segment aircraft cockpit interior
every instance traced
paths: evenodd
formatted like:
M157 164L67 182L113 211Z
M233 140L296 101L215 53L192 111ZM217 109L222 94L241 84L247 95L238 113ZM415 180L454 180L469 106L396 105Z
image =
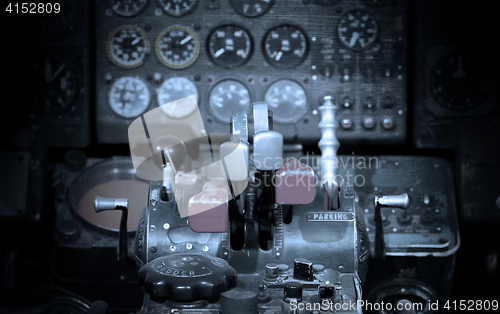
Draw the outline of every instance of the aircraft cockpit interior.
M332 314L336 313L423 314L468 311L487 313L499 310L500 294L500 130L500 107L495 95L498 89L497 10L493 1L409 0L61 0L22 2L6 0L1 3L2 108L4 112L0 127L0 314Z

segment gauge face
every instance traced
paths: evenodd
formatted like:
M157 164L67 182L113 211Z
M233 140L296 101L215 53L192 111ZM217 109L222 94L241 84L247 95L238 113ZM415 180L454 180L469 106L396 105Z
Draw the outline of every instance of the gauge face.
M299 119L306 113L307 107L307 98L304 90L297 82L290 80L285 79L274 82L267 90L265 96L265 100L269 106L269 108L273 113L273 117L274 121L284 123L296 122Z
M234 7L239 14L249 17L255 17L264 14L273 4L274 0L230 0L231 5Z
M342 16L338 24L337 30L340 41L351 50L360 51L368 49L376 40L379 34L379 29L378 24L374 18L369 14L363 11L351 11Z
M429 89L434 99L443 107L449 109L458 111L471 109L478 106L485 101L491 90L492 86L492 74L489 67L483 59L474 53L469 51L452 51L439 58L430 70L429 83Z
M285 26L279 26L269 31L264 40L264 53L268 61L273 65L280 67L285 67L290 68L298 65L304 61L307 55L308 47L308 43L305 34L296 27L284 25Z
M34 61L27 72L27 81L29 82L28 93L32 103L35 107L35 112L51 114L60 114L69 110L75 101L78 88L77 77L76 73L72 65L65 60L57 56L47 56Z
M227 25L218 28L213 31L209 37L208 46L209 55L216 64L228 68L232 68L240 66L247 62L251 55L252 51L252 42L249 34L243 29L237 26Z
M109 36L106 47L108 56L113 63L123 68L129 69L137 67L143 64L147 54L150 52L150 45L145 33L142 29L131 26L122 26L114 30Z
M128 17L136 16L144 10L148 4L148 0L107 0L110 2L110 6L115 13L121 16Z
M247 87L240 82L232 79L228 79L218 83L211 89L209 97L209 106L212 113L218 120L225 123L229 123L231 116L235 113L248 113L251 107L252 102L250 93Z
M172 16L178 17L183 16L193 11L196 7L198 3L198 0L159 0L159 2L162 7L166 13Z
M197 104L193 104L183 103L181 108L178 103L170 104L172 102L193 95L196 97L196 101L198 102L199 98L198 90L192 81L184 77L173 77L164 81L162 85L157 90L158 100L158 104L167 114L173 118L181 118L190 114L195 109Z
M109 103L114 112L125 118L134 118L145 112L149 105L150 97L149 91L145 83L141 80L139 78L127 76L119 79L114 83L109 93Z
M160 61L169 68L176 69L183 69L193 64L198 57L200 50L200 44L197 35L189 28L179 25L172 25L161 32L156 41L156 53Z

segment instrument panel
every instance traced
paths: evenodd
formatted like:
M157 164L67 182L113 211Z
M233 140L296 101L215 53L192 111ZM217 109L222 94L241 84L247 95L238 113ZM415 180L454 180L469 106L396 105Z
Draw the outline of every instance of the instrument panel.
M320 140L318 108L324 96L331 95L339 108L337 136L342 143L354 143L363 140L369 143L402 143L406 136L406 118L407 112L406 89L407 4L403 2L347 0L343 1L225 0L202 1L192 0L131 0L127 1L99 1L95 3L95 48L96 116L97 138L100 143L128 143L127 130L130 123L143 113L174 100L192 95L196 95L207 133L220 133L229 131L229 118L232 113L241 112L249 113L252 102L267 101L273 113L275 130L283 134L286 142L316 143Z

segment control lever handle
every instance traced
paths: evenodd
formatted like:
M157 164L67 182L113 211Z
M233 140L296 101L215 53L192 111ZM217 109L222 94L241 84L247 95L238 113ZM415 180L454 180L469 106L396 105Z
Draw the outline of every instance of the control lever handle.
M318 144L322 154L319 162L322 179L323 198L325 208L329 210L334 210L340 208L338 187L335 179L337 172L337 151L340 145L340 144L336 136L336 131L338 127L336 120L336 115L337 107L332 96L327 95L323 99L323 105L318 108L321 114L321 120L318 126L321 130L322 136Z
M402 209L406 209L409 204L409 198L407 192L399 195L395 195L375 196L375 218L374 216L375 224L375 247L374 258L379 259L383 259L385 256L385 244L384 239L382 219L381 210L382 207L394 207Z
M405 209L408 207L409 203L409 198L407 193L402 193L404 194L397 195L375 196L375 206L386 207L394 207L398 208Z
M107 198L96 196L94 202L94 209L96 213L104 211L113 210L121 210L122 212L119 231L118 261L126 261L128 254L127 228L128 210L128 199L114 198Z

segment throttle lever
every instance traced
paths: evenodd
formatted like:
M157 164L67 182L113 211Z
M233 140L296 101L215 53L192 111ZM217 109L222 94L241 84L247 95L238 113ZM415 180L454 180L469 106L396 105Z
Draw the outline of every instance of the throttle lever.
M122 198L107 198L96 196L94 202L94 209L96 213L104 211L115 210L121 210L122 212L119 230L119 236L118 257L118 261L126 261L128 254L127 228L128 210L128 199Z
M406 209L409 204L409 198L407 192L399 195L395 195L375 196L374 203L375 201L375 215L374 219L376 228L375 229L375 247L374 258L379 259L384 259L385 255L385 244L384 239L382 219L381 210L382 207L393 207L402 209Z

